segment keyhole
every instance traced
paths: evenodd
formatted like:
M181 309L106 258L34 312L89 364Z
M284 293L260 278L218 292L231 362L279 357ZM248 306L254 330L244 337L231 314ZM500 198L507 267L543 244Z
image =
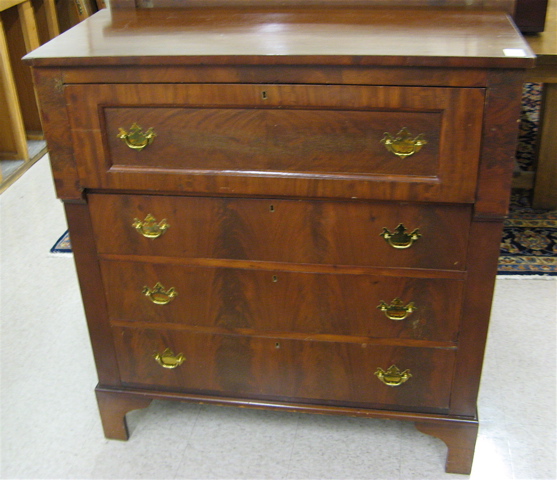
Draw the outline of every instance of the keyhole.
M272 281L275 283L278 282L278 277L277 275L273 275L272 277Z
M272 212L276 211L275 210L275 209L274 205L270 205L269 207L269 211Z
M280 348L280 343L278 342L275 343L275 348L278 349Z
M262 97L262 99L266 100L267 98L267 93L266 91L262 91L261 95Z

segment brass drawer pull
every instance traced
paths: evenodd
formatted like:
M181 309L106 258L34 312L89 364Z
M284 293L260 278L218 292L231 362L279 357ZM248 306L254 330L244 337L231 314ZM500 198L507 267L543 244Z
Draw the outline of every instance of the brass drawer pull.
M117 137L123 140L129 148L139 151L143 150L144 148L153 143L156 134L153 129L154 128L150 128L145 132L143 132L140 126L135 122L130 128L130 132L126 132L124 129L120 128Z
M148 297L154 303L158 305L164 305L170 303L178 294L173 286L166 291L165 288L159 281L152 289L146 286L143 288L142 293Z
M412 375L408 369L401 372L397 366L392 365L385 371L379 367L375 373L379 380L388 386L394 387L399 386L404 383L412 377Z
M408 234L406 228L403 224L399 224L394 232L390 232L385 226L380 234L393 248L402 249L409 248L421 235L418 228Z
M142 221L137 218L134 219L132 226L142 235L147 238L152 238L152 239L160 237L170 226L165 219L161 220L158 224L156 219L150 214L148 214L143 221Z
M420 134L414 138L411 138L412 134L404 127L393 137L390 133L385 132L383 137L380 141L386 148L390 152L401 158L405 158L414 154L420 151L423 145L428 144L424 137L424 134Z
M377 308L384 312L386 317L392 320L398 321L403 320L406 318L418 308L414 306L414 302L410 302L405 306L403 301L397 297L389 304L383 301L381 301Z
M157 353L153 354L154 359L156 360L158 364L164 368L173 369L178 367L185 361L185 357L181 352L176 356L170 348L166 348L162 353Z

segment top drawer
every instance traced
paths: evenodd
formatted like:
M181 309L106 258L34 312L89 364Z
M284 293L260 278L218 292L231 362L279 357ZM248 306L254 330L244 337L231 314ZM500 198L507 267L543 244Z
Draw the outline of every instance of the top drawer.
M363 86L195 84L181 85L130 84L126 85L70 85L66 89L79 174L84 188L97 188L215 193L311 196L473 202L480 143L484 93L482 89Z

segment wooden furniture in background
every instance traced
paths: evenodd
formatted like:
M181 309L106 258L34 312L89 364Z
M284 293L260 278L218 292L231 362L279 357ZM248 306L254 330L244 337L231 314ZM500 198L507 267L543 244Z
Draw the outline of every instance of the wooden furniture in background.
M516 24L522 33L530 33L541 32L544 30L546 21L548 4L548 0L516 0L515 9L513 17Z
M448 444L447 472L470 473L478 427L476 404L504 217L508 204L524 69L533 65L533 54L504 13L467 10L295 7L257 8L215 8L119 10L99 12L26 58L33 67L58 195L64 202L99 379L96 390L105 436L127 440L125 412L146 407L156 398L273 409L406 420Z
M25 117L28 123L24 122L24 111L28 116L32 109L26 98L20 99L21 88L26 91L23 70L24 66L15 60L39 46L37 28L30 0L9 1L0 2L0 50L2 95L0 95L0 109L8 114L0 116L0 159L21 159L28 160L26 128L30 122L31 128L35 126L33 115ZM31 89L31 99L36 99L30 83ZM37 113L36 117L38 120L38 111L35 106Z
M545 31L535 36L527 36L526 39L534 52L537 56L535 68L528 72L526 79L531 82L543 82L542 109L540 120L539 142L534 186L533 203L534 208L549 209L557 209L557 137L556 133L557 129L557 0L549 0L546 25Z
M62 32L67 30L88 17L100 9L105 7L104 1L98 0L58 0L56 4L58 20Z
M0 112L0 160L18 160L29 161L29 154L27 140L42 138L42 127L29 67L21 62L22 57L59 33L55 9L54 0L1 0L0 5Z
M58 21L56 9L56 0L31 0L38 31L40 45L43 44L60 34L59 22Z
M214 0L110 0L111 9L133 9L170 8L180 8L180 6L218 8L223 7L262 8L306 6L310 5L325 8L334 7L343 7L347 6L347 0ZM445 8L461 8L465 6L469 9L483 10L483 9L503 11L512 14L515 9L516 0L351 0L348 5L352 7L420 8L424 7L440 9Z

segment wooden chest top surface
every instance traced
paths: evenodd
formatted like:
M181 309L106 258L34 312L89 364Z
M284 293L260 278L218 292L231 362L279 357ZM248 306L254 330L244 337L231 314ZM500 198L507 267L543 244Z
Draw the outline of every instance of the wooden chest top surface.
M116 10L102 10L64 34L25 57L34 65L132 65L267 64L414 66L419 67L436 66L453 67L521 68L533 66L534 54L504 12L448 9L436 10L421 8L329 8L309 7L287 8L223 8Z

